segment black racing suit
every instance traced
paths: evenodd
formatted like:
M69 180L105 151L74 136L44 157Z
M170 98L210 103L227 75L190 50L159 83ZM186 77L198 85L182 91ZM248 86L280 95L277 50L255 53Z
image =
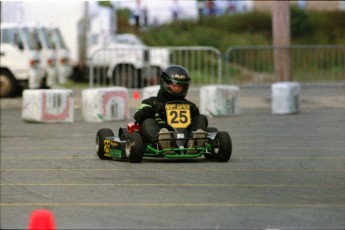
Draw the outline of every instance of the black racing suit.
M160 89L158 93L157 97L151 97L143 100L141 105L138 108L134 115L134 119L141 125L144 137L149 141L147 142L153 143L157 140L157 136L161 128L166 128L171 131L167 124L165 110L165 103L176 100L184 101L190 104L191 114L191 124L188 128L188 136L191 137L192 136L192 132L198 129L206 130L208 123L207 117L199 113L199 109L194 103L187 100L183 97L174 96Z

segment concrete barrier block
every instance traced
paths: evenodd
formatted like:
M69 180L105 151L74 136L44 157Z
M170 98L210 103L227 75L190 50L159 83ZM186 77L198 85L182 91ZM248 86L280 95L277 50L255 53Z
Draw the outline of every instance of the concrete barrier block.
M74 107L73 94L72 90L64 89L50 89L46 90L24 90L23 95L22 120L26 121L35 122L73 122L74 118Z
M128 89L124 87L110 87L108 88L104 88L86 89L82 91L82 114L85 121L90 122L94 122L115 121L124 120L128 119L129 115L128 100Z
M210 85L208 86L204 86L200 88L200 103L199 107L200 113L210 117L215 116L226 116L237 115L241 113L240 104L240 98L239 100L240 91L239 87L232 85Z
M300 84L296 82L279 82L271 85L272 107L272 114L288 114L297 113L299 112L300 102L299 96L300 94Z

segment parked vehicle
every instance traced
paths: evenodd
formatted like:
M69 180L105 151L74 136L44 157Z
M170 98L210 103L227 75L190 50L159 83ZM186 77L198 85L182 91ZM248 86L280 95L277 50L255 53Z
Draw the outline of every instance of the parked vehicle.
M38 49L40 53L41 61L41 66L44 68L45 72L45 79L44 83L42 87L46 88L50 88L55 86L57 83L57 76L56 55L55 50L51 41L49 37L48 30L45 26L31 24L27 26L30 32L35 39L34 39L37 43Z
M40 88L44 75L44 71L40 65L40 55L38 51L37 45L28 28L15 23L0 23L1 33L1 44L0 67L0 77L1 97L8 97L15 96L19 93L21 89L29 88L30 89Z
M89 38L88 56L90 61L89 65L92 65L95 72L95 78L105 78L100 73L106 73L106 77L116 85L128 87L140 87L147 85L157 84L158 78L162 69L166 68L170 63L170 54L168 49L149 47L144 44L139 38L132 34L107 34L105 35L95 34Z
M87 60L88 46L88 34L100 34L104 32L116 34L117 30L117 25L116 21L117 15L115 9L132 7L133 2L129 1L123 2L119 4L112 1L108 4L102 4L102 1L23 1L1 1L1 22L16 22L20 21L28 23L52 23L60 29L64 37L66 44L69 49L69 64L72 69L72 79L79 81L89 80ZM150 13L148 21L149 25L156 25L159 16L159 23L167 23L172 21L170 4L148 4L147 8ZM182 1L178 4L182 7L189 10L180 15L183 18L198 18L197 9L197 0L189 1ZM134 69L133 74L152 76L152 74L146 74L150 69L145 67L143 74L140 72L144 69L138 67ZM158 62L151 56L151 62L152 66L160 66ZM124 66L130 70L133 70L133 65L136 61ZM146 81L153 81L154 79L149 80L143 79ZM39 7L39 13L36 12ZM63 58L58 60L67 60ZM146 57L143 53L142 57ZM59 66L59 61L56 64ZM157 58L159 61L161 58Z
M58 73L58 83L61 84L65 84L70 77L72 73L72 67L70 61L70 54L69 50L66 45L60 30L58 27L48 27L47 30L48 30L49 38L56 53L56 58L57 62L56 62Z

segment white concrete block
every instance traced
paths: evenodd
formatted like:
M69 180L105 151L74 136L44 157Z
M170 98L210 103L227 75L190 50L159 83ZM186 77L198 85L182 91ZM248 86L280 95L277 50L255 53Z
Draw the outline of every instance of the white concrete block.
M85 121L90 122L94 122L115 121L124 120L128 119L129 115L128 100L128 89L124 87L110 87L108 88L104 88L86 89L82 91L82 114Z
M200 87L200 103L199 107L200 113L209 116L224 116L237 115L241 113L240 104L240 98L239 100L240 91L239 87L231 85L211 85L207 86Z
M157 96L158 92L160 88L160 85L155 85L153 86L149 86L142 88L142 100L153 96Z
M49 89L47 90L24 90L23 95L23 99L22 118L24 121L37 122L73 122L74 118L74 107L73 94L72 90L64 89Z
M298 113L299 111L299 107L300 101L299 97L300 93L300 84L296 82L279 82L271 85L272 107L272 114L285 114Z

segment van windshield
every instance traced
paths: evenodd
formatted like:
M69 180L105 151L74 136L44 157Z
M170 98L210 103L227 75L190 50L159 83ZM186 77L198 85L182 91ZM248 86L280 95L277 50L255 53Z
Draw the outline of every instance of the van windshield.
M59 29L52 29L50 32L51 40L56 49L67 49L67 48L64 41L60 31Z
M10 28L2 29L1 32L1 42L3 43L7 43L20 44L24 47L26 47L31 50L37 50L38 48L34 38L33 38L31 34L27 28L19 28L15 27L17 28Z
M54 49L53 41L50 38L48 32L48 30L44 28L41 29L42 35L42 39L43 39L45 44L46 44L47 49Z
M15 29L10 29L4 28L6 29L1 29L1 43L14 43L15 39Z
M38 50L37 42L35 42L35 39L29 31L29 29L27 28L23 28L22 31L23 33L22 34L27 45L29 49L34 50Z

